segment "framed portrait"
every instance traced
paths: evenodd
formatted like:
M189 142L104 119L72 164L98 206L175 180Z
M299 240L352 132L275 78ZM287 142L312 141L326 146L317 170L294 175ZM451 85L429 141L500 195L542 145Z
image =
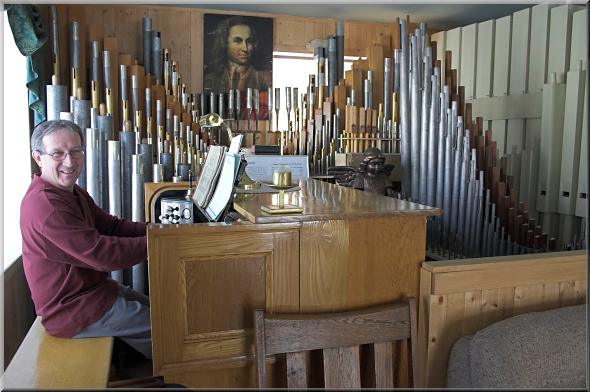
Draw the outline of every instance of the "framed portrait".
M237 89L241 91L241 98L245 99L247 88L257 89L259 93L259 104L261 112L261 119L267 118L266 107L267 91L272 84L273 32L273 19L269 18L220 14L204 14L203 93L226 93L231 89Z

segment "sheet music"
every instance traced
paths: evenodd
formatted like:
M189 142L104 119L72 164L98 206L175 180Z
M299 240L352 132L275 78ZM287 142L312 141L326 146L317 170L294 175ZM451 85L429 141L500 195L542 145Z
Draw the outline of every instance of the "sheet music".
M232 138L228 152L234 154L238 154L242 143L243 138L243 134L238 134Z
M225 152L227 148L224 146L210 146L207 158L203 167L193 198L193 202L204 209L209 202L215 189L217 181L221 172L223 160L224 160Z
M224 210L234 190L234 184L240 160L240 155L236 154L226 153L221 172L215 191L208 205L205 210L208 219L212 221L217 221L220 215Z

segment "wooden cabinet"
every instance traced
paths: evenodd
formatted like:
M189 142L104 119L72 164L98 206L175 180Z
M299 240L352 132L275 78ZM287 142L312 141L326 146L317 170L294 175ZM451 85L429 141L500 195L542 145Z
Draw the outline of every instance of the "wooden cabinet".
M167 382L177 382L192 387L252 387L256 386L253 328L253 309L260 308L273 312L320 312L352 309L394 301L405 296L417 296L419 270L425 251L426 220L429 215L440 214L440 210L313 180L300 182L301 190L287 195L287 202L300 204L305 212L297 215L271 216L260 212L260 205L272 203L276 195L248 196L234 203L234 208L249 220L232 224L150 225L148 231L149 267L154 373L165 376ZM284 381L273 376L273 368L281 365L280 361L269 361L270 386L282 386Z

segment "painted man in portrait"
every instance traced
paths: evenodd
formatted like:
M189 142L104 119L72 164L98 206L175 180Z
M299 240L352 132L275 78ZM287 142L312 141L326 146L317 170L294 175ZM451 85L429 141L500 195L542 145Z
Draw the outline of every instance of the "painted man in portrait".
M204 92L226 93L230 90L240 89L244 100L247 88L259 89L260 109L266 109L266 93L268 88L272 86L272 19L268 18L216 15L205 15L205 28L204 79L203 84ZM214 20L218 20L213 30L207 30ZM261 40L261 33L265 38Z

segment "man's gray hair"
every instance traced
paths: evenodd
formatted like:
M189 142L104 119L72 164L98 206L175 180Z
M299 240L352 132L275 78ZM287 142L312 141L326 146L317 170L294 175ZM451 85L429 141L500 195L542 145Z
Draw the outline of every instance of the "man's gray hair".
M59 119L60 120L52 120L43 122L36 126L31 137L31 150L33 151L44 152L43 139L46 136L54 133L62 129L66 129L70 131L79 135L83 146L84 142L83 134L79 126L72 121Z

